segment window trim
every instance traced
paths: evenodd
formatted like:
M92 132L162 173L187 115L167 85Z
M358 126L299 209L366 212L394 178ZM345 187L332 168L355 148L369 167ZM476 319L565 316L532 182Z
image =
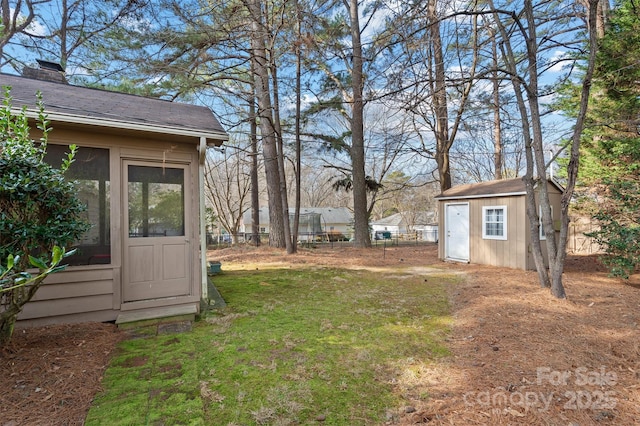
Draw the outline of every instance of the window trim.
M508 240L508 211L506 205L488 205L486 206L482 206L482 238L489 240ZM494 210L503 209L503 235L487 235L487 219L486 214L489 209ZM500 223L499 221L494 223Z

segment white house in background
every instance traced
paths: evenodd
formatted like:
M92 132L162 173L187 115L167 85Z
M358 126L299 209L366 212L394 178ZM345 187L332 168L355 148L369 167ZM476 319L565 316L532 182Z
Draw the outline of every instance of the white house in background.
M385 238L391 238L401 234L410 234L417 235L418 239L425 241L437 242L438 233L438 226L436 212L431 212L422 211L420 212L400 212L370 223L372 230L372 236L378 239Z
M300 220L299 233L302 239L307 239L304 237L313 235L342 234L347 238L352 234L353 220L353 216L347 207L311 207L300 209ZM259 225L261 233L269 233L269 213L267 208L259 208ZM251 218L251 211L247 211L243 216L243 221L239 230L244 233L252 233ZM295 209L290 208L289 213L292 224Z

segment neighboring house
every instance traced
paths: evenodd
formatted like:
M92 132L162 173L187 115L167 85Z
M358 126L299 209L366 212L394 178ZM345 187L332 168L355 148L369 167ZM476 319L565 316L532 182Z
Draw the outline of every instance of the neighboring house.
M438 235L438 226L436 216L434 212L420 211L422 212L400 212L370 223L373 238L380 239L380 236L388 235L393 236L404 234L413 234L420 240L436 242Z
M526 192L524 182L519 178L457 186L437 195L440 223L438 255L440 259L532 270L535 266L531 249L531 239L525 201ZM554 227L559 231L562 187L551 179L547 184L554 222ZM542 241L543 251L546 258L546 243Z
M353 216L347 207L311 207L309 208L300 208L300 220L299 233L301 240L305 240L314 236L325 234L343 234L346 238L352 234L353 220ZM261 233L269 233L269 213L267 208L259 208L259 227ZM251 216L251 211L247 211L243 216L243 221L241 227L241 232L248 234L252 233ZM291 220L291 227L293 224L293 215L296 209L290 208L289 213Z
M209 108L131 95L68 85L62 73L49 69L26 69L30 78L0 74L0 86L10 86L15 110L26 107L29 115L34 118L37 113L35 93L40 90L53 131L49 135L47 161L58 164L69 144L77 144L78 150L75 161L67 173L68 177L78 181L80 198L87 204L87 218L93 226L76 246L78 253L69 259L67 269L48 278L19 316L21 326L60 322L103 321L129 322L133 320L177 316L194 316L207 289L202 188L205 153L208 146L220 146L227 136ZM33 125L33 138L37 140L39 136Z

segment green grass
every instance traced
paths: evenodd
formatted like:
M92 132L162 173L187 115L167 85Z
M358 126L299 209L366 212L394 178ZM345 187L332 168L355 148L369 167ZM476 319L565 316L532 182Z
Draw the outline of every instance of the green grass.
M104 392L96 398L87 418L86 425L279 425L316 423L321 418L326 425L361 425L384 424L391 413L397 413L413 399L428 399L428 390L414 383L401 383L408 371L424 369L448 353L444 343L450 323L449 309L444 288L454 278L405 274L400 269L388 273L319 268L225 272L215 277L215 284L229 305L224 311L208 314L188 333L125 341L106 372L103 384Z

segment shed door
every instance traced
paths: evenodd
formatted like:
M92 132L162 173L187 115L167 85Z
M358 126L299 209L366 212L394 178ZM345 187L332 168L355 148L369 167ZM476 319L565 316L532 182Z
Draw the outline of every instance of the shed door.
M153 164L131 161L123 161L123 211L124 215L123 282L123 301L128 302L186 295L190 294L190 243L188 237L190 235L189 208L190 191L187 166L174 164Z
M460 204L445 204L445 257L448 259L469 262L469 203L462 203Z

